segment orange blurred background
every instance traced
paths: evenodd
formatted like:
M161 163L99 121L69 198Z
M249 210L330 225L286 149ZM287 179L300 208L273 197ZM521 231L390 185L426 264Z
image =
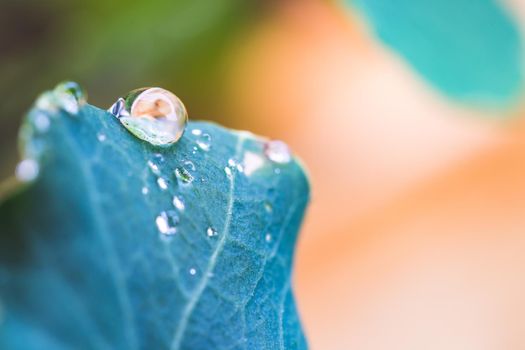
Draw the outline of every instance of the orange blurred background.
M525 349L525 277L523 266L525 262L525 133L519 105L503 112L486 111L455 103L432 88L397 55L377 41L361 18L344 12L339 5L312 1L288 2L244 38L230 62L225 98L238 128L244 126L247 115L255 132L287 140L309 168L313 186L313 196L300 241L296 265L296 295L312 349ZM514 6L522 10L525 6L514 1Z

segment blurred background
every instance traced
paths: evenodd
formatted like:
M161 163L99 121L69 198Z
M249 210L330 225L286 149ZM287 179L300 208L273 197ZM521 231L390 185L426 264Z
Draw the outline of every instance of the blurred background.
M295 291L308 338L312 349L525 349L525 96L523 87L525 0L338 0L200 0L132 1L0 0L0 179L10 176L18 159L16 140L18 125L37 94L64 79L76 80L87 89L90 103L106 108L121 94L141 86L162 86L176 93L187 105L191 118L213 120L228 126L287 141L309 168L313 189L312 200L299 242L295 268Z

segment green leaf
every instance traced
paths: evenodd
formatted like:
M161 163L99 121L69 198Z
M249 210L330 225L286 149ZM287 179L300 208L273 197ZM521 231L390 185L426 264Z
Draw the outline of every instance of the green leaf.
M290 276L295 241L309 196L309 186L303 170L296 159L284 164L272 162L264 154L265 140L249 133L232 131L207 122L190 122L183 137L173 146L162 148L152 146L134 137L109 112L85 104L76 115L62 110L31 110L22 131L23 155L36 159L41 167L37 179L0 203L0 349L306 349L306 345L292 295ZM199 148L196 129L211 136L209 151ZM166 218L172 235L163 234ZM49 128L42 128L42 115L50 122Z

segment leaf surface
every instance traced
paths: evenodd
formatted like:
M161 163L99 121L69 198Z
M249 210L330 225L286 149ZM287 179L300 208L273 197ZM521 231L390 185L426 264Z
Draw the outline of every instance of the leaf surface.
M285 165L272 162L264 154L265 140L249 133L232 131L207 122L190 122L183 137L173 146L161 148L150 145L134 137L110 113L86 104L76 115L62 111L31 110L22 131L22 145L25 155L37 158L40 170L37 180L0 203L0 349L305 349L306 345L292 295L290 279L294 245L309 195L309 185L303 170L295 159ZM46 131L36 130L43 114L51 122ZM204 134L211 136L209 150L198 146Z

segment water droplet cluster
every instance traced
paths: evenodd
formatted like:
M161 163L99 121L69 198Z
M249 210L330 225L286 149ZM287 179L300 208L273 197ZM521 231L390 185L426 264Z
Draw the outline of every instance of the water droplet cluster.
M29 113L27 122L22 126L20 134L21 142L24 147L23 152L24 158L17 166L15 170L15 175L18 180L25 182L32 181L36 179L40 171L40 159L45 147L42 137L48 132L59 111L64 111L70 116L74 116L78 114L80 110L87 100L85 92L77 83L68 81L59 84L52 90L42 93L37 99L35 103L35 108Z

